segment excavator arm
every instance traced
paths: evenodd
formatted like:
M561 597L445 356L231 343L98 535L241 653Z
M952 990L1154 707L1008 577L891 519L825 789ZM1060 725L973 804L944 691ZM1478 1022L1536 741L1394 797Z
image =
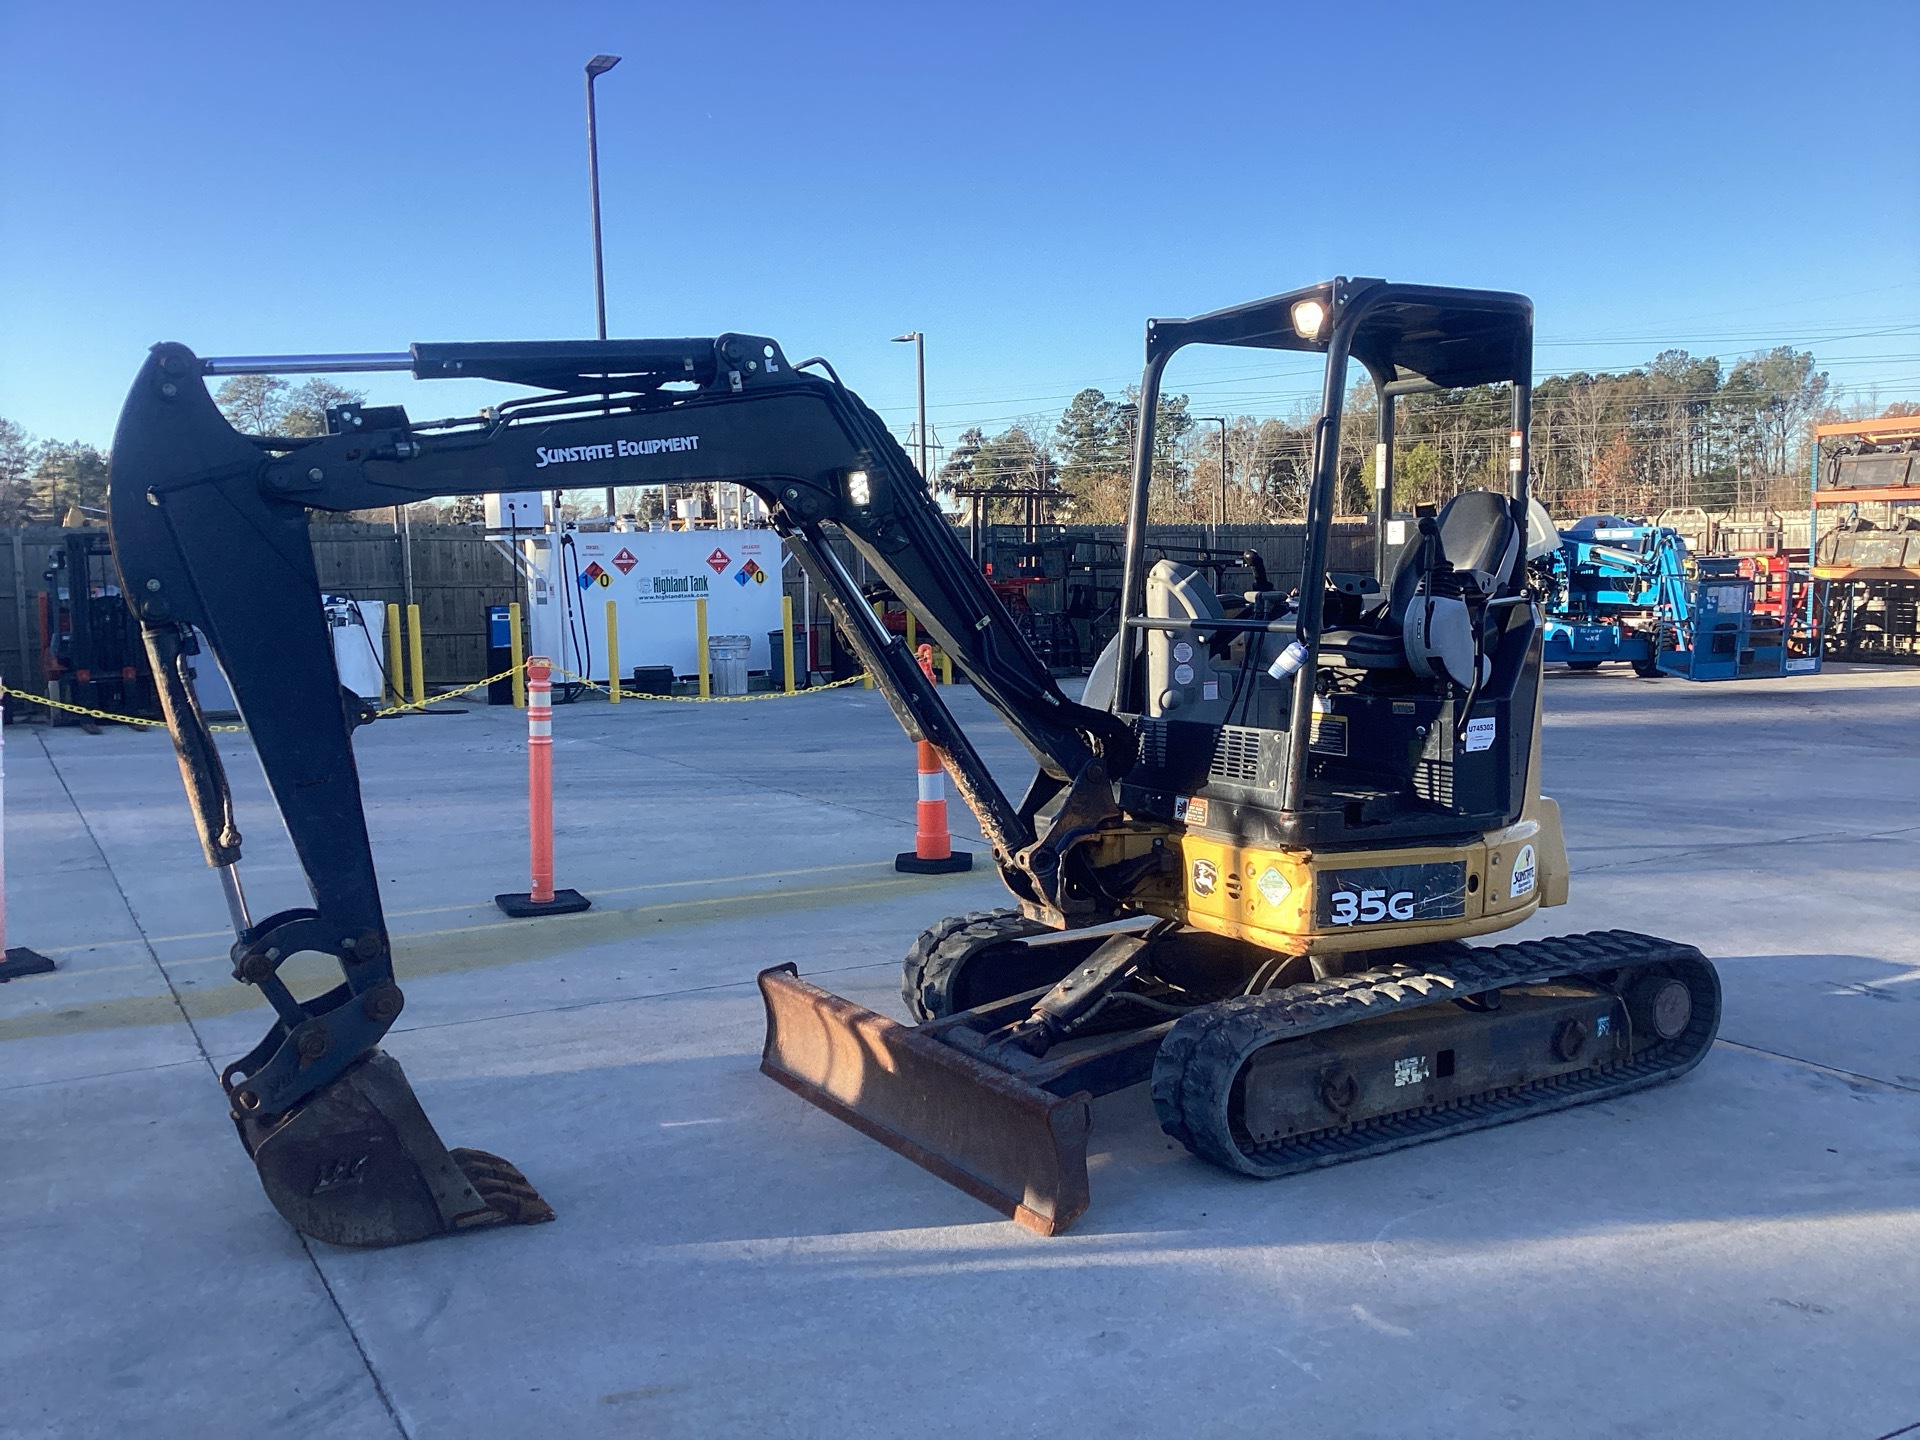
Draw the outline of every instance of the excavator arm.
M157 345L133 385L116 432L109 508L123 591L140 620L205 855L221 876L235 930L234 976L261 989L277 1016L262 1044L223 1073L235 1120L274 1202L298 1229L341 1244L387 1245L476 1224L546 1218L551 1212L504 1160L442 1147L395 1063L376 1048L401 1011L350 738L367 711L337 680L308 530L309 511L383 507L442 496L539 489L727 481L756 491L909 735L932 742L981 825L1007 883L1034 917L1060 927L1106 919L1113 903L1078 844L1114 819L1112 780L1132 764L1131 732L1110 714L1068 701L975 567L921 478L876 415L838 381L796 370L768 338L728 334L714 339L418 345L403 355L205 361L180 344ZM485 378L544 392L469 416L415 425L400 407L337 406L323 438L241 435L211 400L209 374L408 369L418 378ZM314 904L253 919L236 868L243 849L225 776L183 661L197 628L223 668L308 882ZM902 641L881 627L826 538L833 525L916 616L1036 757L1040 774L1019 804L1002 791ZM302 951L336 958L343 983L313 1000L297 999L277 972Z

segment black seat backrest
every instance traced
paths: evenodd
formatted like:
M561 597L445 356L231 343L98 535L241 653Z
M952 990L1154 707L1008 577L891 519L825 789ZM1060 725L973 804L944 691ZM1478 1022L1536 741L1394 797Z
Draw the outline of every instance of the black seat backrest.
M1443 553L1456 570L1475 570L1497 585L1506 578L1502 572L1509 557L1507 552L1515 536L1508 497L1479 489L1458 494L1439 515Z
M1474 570L1492 576L1496 585L1507 577L1496 573L1516 536L1507 497L1495 492L1479 490L1462 492L1447 503L1438 516L1442 556L1457 570ZM1401 548L1389 589L1390 600L1385 619L1397 634L1421 577L1422 544L1416 541Z

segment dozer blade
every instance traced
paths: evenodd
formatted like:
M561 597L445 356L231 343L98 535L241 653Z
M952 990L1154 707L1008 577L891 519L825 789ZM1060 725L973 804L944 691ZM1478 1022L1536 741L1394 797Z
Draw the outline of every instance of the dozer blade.
M1061 1099L936 1040L808 983L788 964L764 970L757 977L768 1017L761 1071L821 1108L1042 1236L1062 1233L1090 1203L1086 1151L1091 1124L1091 1096L1081 1092Z
M292 1110L265 1121L235 1114L236 1124L273 1206L300 1233L341 1247L376 1248L404 1244L452 1231L509 1223L537 1223L555 1218L552 1210L513 1165L484 1151L445 1148L397 1062L376 1048Z

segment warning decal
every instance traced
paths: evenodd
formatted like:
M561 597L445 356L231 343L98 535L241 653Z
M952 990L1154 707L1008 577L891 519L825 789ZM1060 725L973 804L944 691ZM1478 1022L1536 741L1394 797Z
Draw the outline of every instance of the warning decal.
M759 583L764 583L766 576L764 569L754 559L749 559L734 576L736 583L744 587L750 582Z
M623 547L617 554L612 557L611 563L624 575L629 573L639 564L638 560L628 548Z
M708 557L706 563L717 574L724 573L732 561L725 551L716 547Z

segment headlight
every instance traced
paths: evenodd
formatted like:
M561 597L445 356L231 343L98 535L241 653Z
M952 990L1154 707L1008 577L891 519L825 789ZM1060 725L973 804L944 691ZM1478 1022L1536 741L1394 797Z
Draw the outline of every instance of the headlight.
M863 470L854 470L847 473L847 489L850 502L857 507L866 507L871 502L871 488L869 474Z
M1317 337L1326 319L1327 308L1320 300L1310 298L1295 302L1291 308L1291 320L1294 329L1301 338L1311 340Z

